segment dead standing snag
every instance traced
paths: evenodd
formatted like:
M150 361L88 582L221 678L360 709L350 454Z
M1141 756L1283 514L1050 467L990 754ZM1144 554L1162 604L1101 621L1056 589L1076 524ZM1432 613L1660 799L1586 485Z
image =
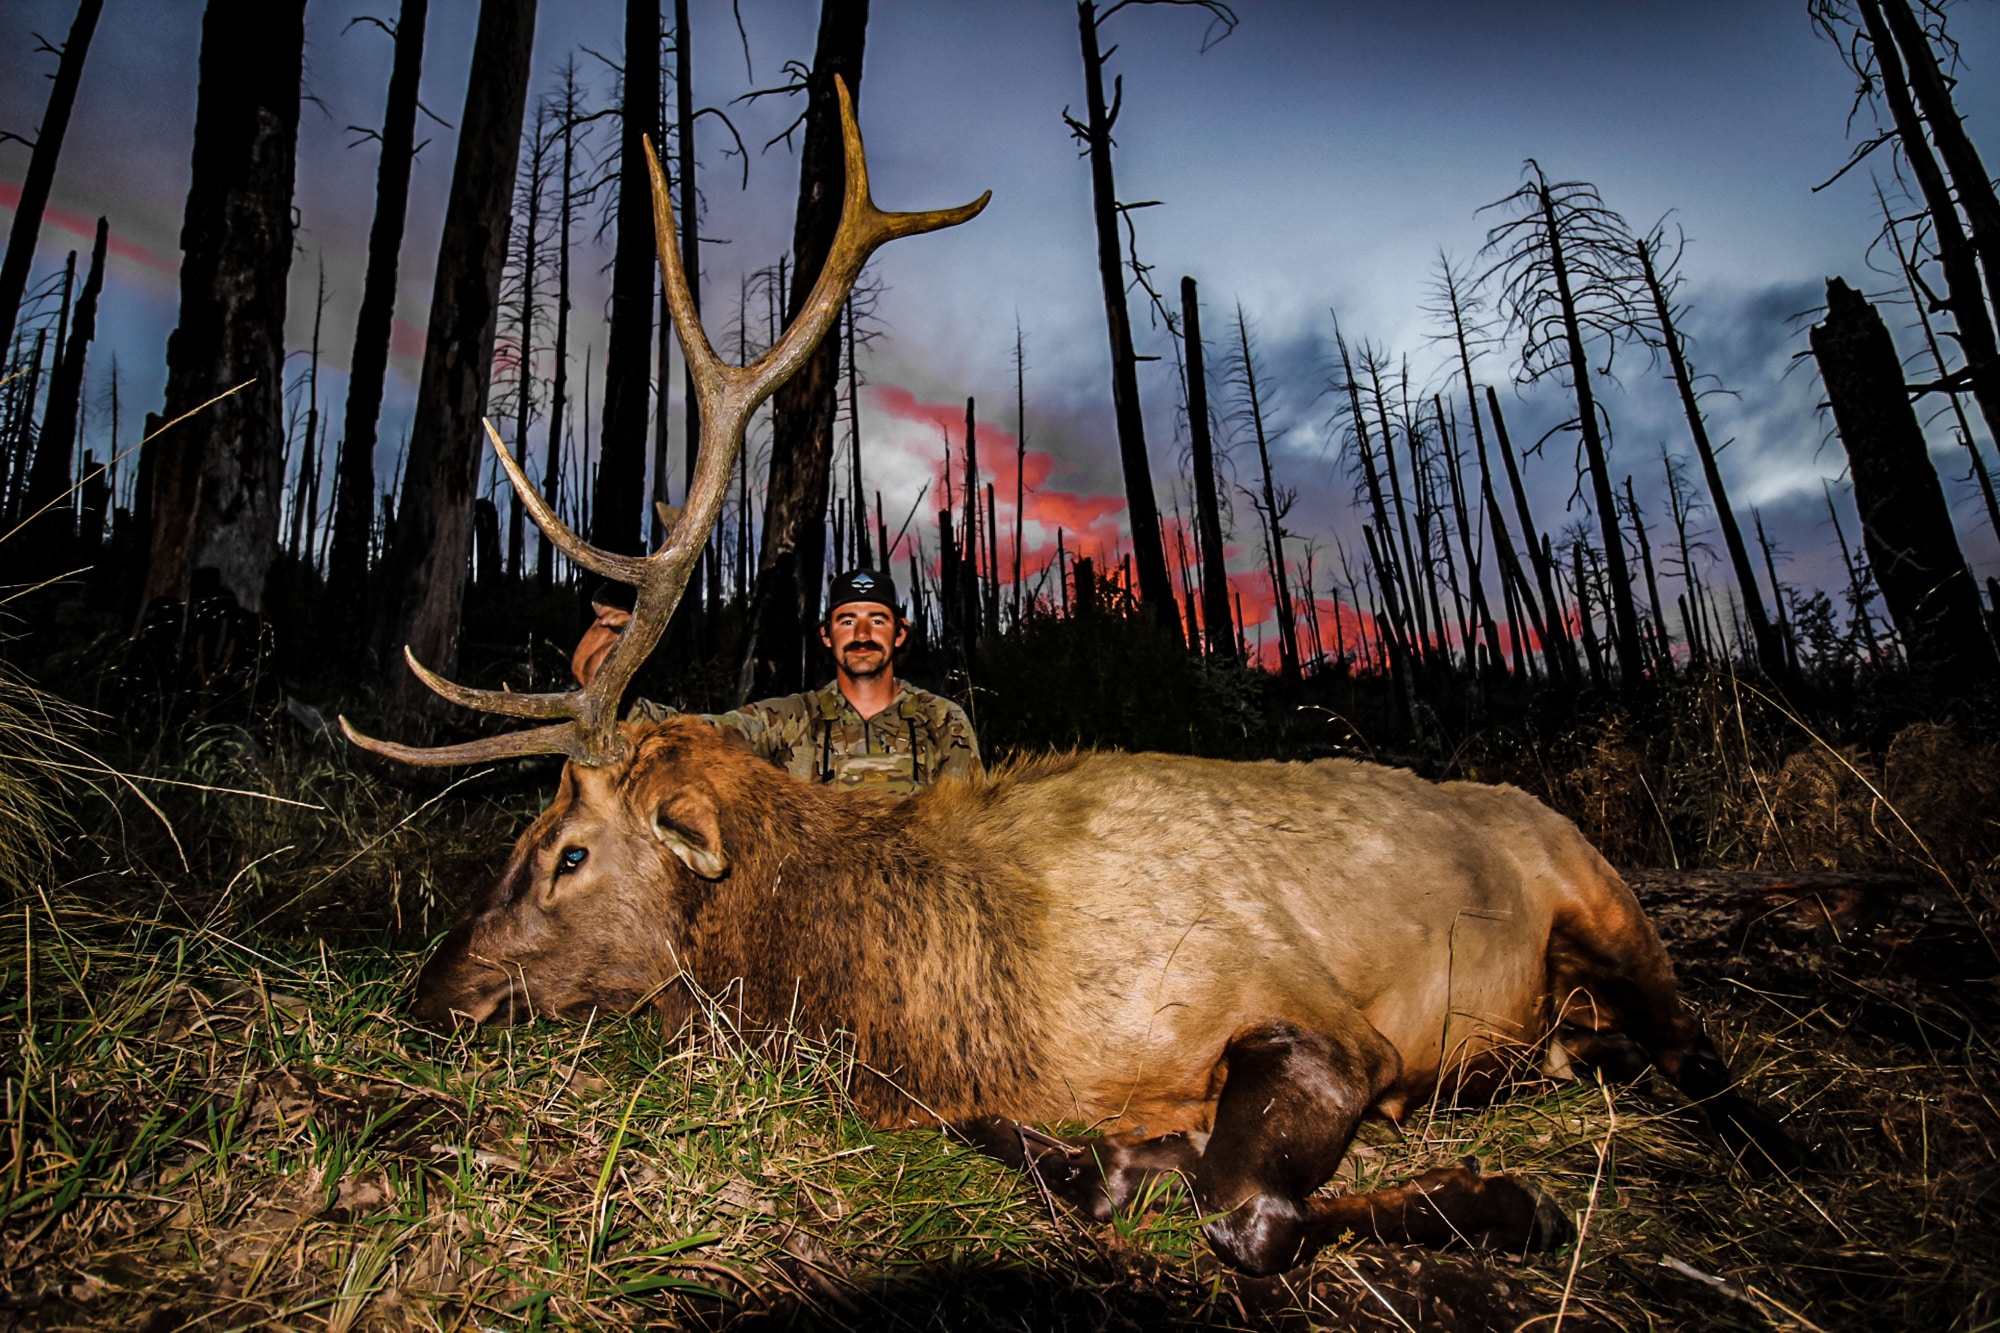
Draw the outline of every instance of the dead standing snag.
M1036 1177L1088 1215L1104 1217L1165 1172L1186 1176L1222 1257L1259 1274L1291 1267L1346 1231L1391 1242L1542 1246L1565 1230L1560 1214L1520 1180L1457 1167L1365 1195L1319 1198L1366 1112L1397 1116L1442 1088L1494 1087L1521 1050L1547 1041L1551 1065L1620 1064L1637 1047L1700 1104L1725 1142L1753 1153L1789 1157L1785 1134L1734 1092L1727 1069L1678 996L1671 965L1629 891L1570 823L1514 789L1426 782L1406 772L1350 762L1240 764L1158 755L1087 754L1027 761L981 783L946 782L896 806L790 779L695 718L616 724L617 697L658 634L713 523L747 413L822 335L871 245L972 214L873 215L850 109L848 219L807 312L769 357L742 371L718 364L686 308L663 190L656 194L663 263L703 398L704 447L688 514L653 558L623 558L591 549L553 518L496 439L495 447L534 519L586 569L640 585L634 624L590 687L573 695L521 696L466 690L411 666L447 699L553 724L469 745L420 750L354 738L375 752L430 765L541 751L569 754L556 800L518 843L503 877L445 939L419 975L413 1009L424 1022L502 1022L654 1005L671 1026L691 1016L697 992L728 995L743 1025L848 1033L858 1061L852 1102L880 1127L937 1126ZM1093 1122L1102 1137L1059 1139L1025 1127L1055 1121Z
M603 764L622 749L616 718L624 690L660 639L720 514L745 429L756 408L797 370L830 328L871 253L893 239L955 226L979 214L991 194L954 209L907 213L883 212L872 201L862 143L844 83L838 83L844 138L846 173L842 219L831 251L804 306L776 344L746 367L730 366L714 352L700 324L678 252L668 184L649 140L646 147L652 183L657 246L673 320L699 399L702 436L695 476L683 514L660 550L647 557L617 555L590 545L560 520L538 494L489 423L489 439L520 499L538 525L571 561L600 576L638 587L633 617L618 644L588 686L566 693L537 695L467 689L437 677L404 651L413 672L440 696L465 707L511 716L562 722L450 747L409 747L364 737L342 718L349 739L375 753L414 764L445 765L532 754L559 753L588 765Z

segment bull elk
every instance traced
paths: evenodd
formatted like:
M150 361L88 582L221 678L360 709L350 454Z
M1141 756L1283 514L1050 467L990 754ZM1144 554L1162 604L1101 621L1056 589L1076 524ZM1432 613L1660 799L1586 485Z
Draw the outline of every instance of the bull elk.
M420 750L347 734L365 749L414 764L449 764L540 752L568 755L556 800L518 842L502 878L444 940L418 976L413 1010L425 1022L503 1022L650 1006L679 1026L703 994L730 992L745 1024L847 1032L857 1058L852 1103L877 1126L938 1126L1037 1177L1088 1215L1106 1216L1166 1172L1185 1176L1223 1258L1259 1274L1288 1268L1342 1233L1433 1245L1461 1239L1518 1249L1558 1239L1561 1213L1522 1180L1455 1167L1365 1195L1320 1196L1365 1113L1396 1117L1439 1092L1491 1089L1525 1050L1554 1067L1659 1068L1695 1101L1725 1145L1784 1164L1796 1154L1783 1130L1738 1093L1715 1047L1683 1004L1662 945L1626 886L1570 822L1514 788L1424 781L1406 772L1344 760L1280 765L1106 752L1027 760L978 783L945 783L899 805L790 780L696 718L619 724L619 697L672 611L718 512L747 417L823 336L868 254L886 240L967 221L986 201L935 213L883 214L871 204L861 140L841 87L847 182L839 236L805 307L774 349L745 369L720 363L693 317L662 176L652 163L658 243L677 330L695 371L705 434L685 518L651 558L620 557L587 546L542 503L496 434L491 443L534 519L577 565L639 586L632 625L588 688L563 696L471 691L410 666L445 699L501 714L565 721L460 745ZM1031 1126L1083 1121L1097 1134L1061 1136Z

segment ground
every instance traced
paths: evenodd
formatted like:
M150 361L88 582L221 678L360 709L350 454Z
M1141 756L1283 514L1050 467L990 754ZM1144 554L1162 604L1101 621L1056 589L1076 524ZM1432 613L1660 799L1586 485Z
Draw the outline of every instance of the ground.
M199 925L173 926L39 896L12 915L5 934L6 1007L23 1040L6 1088L11 1150L0 1230L1 1326L16 1328L528 1328L614 1324L711 1327L964 1328L1980 1328L1995 1316L1993 1032L1995 964L1947 888L1893 882L1806 897L1672 874L1634 877L1726 1055L1820 1160L1799 1177L1759 1177L1720 1156L1663 1085L1549 1084L1526 1078L1495 1107L1435 1110L1366 1130L1336 1188L1363 1186L1462 1158L1532 1176L1572 1213L1582 1240L1552 1255L1395 1251L1357 1240L1280 1279L1247 1280L1217 1266L1177 1190L1104 1227L1047 1206L1018 1178L930 1133L875 1133L841 1109L842 1050L709 1029L671 1038L644 1017L439 1039L408 1026L399 1009L417 954L361 949L278 956Z

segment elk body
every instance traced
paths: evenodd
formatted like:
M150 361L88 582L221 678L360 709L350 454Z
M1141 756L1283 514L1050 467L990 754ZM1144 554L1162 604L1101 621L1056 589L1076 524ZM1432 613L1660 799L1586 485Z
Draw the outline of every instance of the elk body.
M946 783L899 805L793 781L694 718L627 727L627 761L566 769L557 800L518 844L503 878L442 944L417 982L416 1015L430 1021L509 1021L654 1004L679 1024L703 993L723 996L741 1024L849 1033L857 1060L853 1102L877 1126L941 1125L1040 1178L1085 1211L1103 1216L1163 1171L1186 1174L1222 1255L1253 1272L1281 1270L1345 1230L1400 1241L1483 1240L1515 1249L1553 1239L1561 1221L1521 1182L1457 1168L1370 1195L1317 1198L1365 1113L1395 1117L1441 1090L1484 1090L1538 1047L1556 1063L1626 1064L1635 1047L1695 1098L1726 1141L1784 1154L1784 1135L1735 1093L1717 1052L1679 1000L1670 963L1628 889L1569 822L1514 788L1429 783L1407 772L1343 760L1287 765L1109 753L1028 761L982 783ZM1059 1139L1027 1126L1084 1121L1104 1137Z
M1442 1089L1483 1091L1521 1051L1543 1049L1554 1064L1656 1065L1698 1102L1724 1141L1782 1162L1792 1154L1784 1133L1739 1096L1713 1046L1680 1002L1670 964L1627 888L1568 823L1517 790L1428 783L1405 773L1342 761L1288 766L1102 753L1028 762L983 783L945 783L900 805L794 782L691 717L650 725L617 722L621 694L661 635L720 512L748 418L827 332L870 254L887 241L967 221L986 201L924 214L877 210L847 90L839 84L846 167L842 223L813 291L776 345L745 368L721 363L703 334L681 269L663 174L652 160L658 248L674 324L696 382L703 437L683 517L650 557L591 548L547 507L489 425L492 446L528 512L574 565L639 588L628 629L586 688L557 696L464 689L409 661L423 681L452 702L545 725L457 745L420 749L346 732L361 747L409 763L442 765L545 752L569 756L556 802L518 844L505 876L422 970L415 1008L427 1020L501 1021L654 1005L679 1022L701 991L730 994L747 1022L848 1031L860 1060L855 1102L878 1125L939 1125L1024 1170L1089 1213L1103 1216L1164 1172L1188 1178L1219 1253L1253 1272L1283 1269L1342 1231L1431 1244L1466 1239L1517 1248L1553 1239L1561 1220L1529 1186L1461 1167L1368 1195L1319 1197L1365 1113L1395 1115ZM1031 1125L1083 1120L1103 1137L1057 1138Z

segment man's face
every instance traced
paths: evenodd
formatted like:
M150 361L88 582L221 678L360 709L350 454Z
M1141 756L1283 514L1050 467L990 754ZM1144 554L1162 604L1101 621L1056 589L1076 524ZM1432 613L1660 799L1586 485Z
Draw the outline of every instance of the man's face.
M901 646L907 634L907 626L899 625L894 609L881 603L852 602L836 607L821 632L823 642L832 650L838 669L847 676L858 679L874 678L889 669L895 649Z

